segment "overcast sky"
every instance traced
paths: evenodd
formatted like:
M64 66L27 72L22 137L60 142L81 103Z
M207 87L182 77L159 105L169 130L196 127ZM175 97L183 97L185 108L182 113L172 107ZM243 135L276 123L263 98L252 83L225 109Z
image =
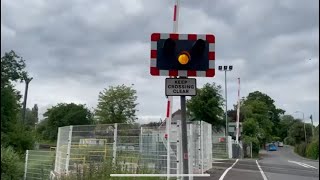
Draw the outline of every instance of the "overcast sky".
M139 113L140 121L153 121L165 117L166 111L165 84L165 77L157 77L149 75L150 39L150 34L154 32L168 33L172 31L173 0L58 0L53 1L37 0L7 0L1 2L1 55L10 50L14 50L26 60L27 69L30 74L34 78L30 84L28 98L28 107L38 104L41 114L49 107L61 102L85 103L90 109L96 107L99 92L111 85L129 85L133 84L138 93ZM232 108L237 99L237 78L241 77L241 96L247 96L249 92L258 90L271 96L275 101L277 106L286 110L286 114L293 114L296 118L303 115L294 112L298 110L304 112L307 120L312 113L316 125L319 120L319 0L182 0L179 19L179 33L215 34L216 39L216 65L233 65L235 69L227 74L228 88L228 109ZM197 78L197 86L202 87L204 83L215 82L224 87L224 73L217 71L215 78ZM177 110L180 105L178 96L174 100L173 110ZM23 93L25 84L18 84L17 88Z

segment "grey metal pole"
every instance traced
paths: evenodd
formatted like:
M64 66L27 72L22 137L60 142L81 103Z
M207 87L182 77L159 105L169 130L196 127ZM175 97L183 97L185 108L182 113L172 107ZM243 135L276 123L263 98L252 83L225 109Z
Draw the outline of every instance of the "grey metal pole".
M225 69L225 122L226 120L225 134L226 138L228 135L228 122L227 107L227 72Z
M304 127L305 141L307 143L306 128L305 125L304 113L302 112L303 115Z
M314 135L314 128L312 116L310 116L311 123L312 127L312 138Z
M182 145L183 163L183 174L188 174L188 149L187 130L186 113L186 96L180 96L181 108L181 123L182 141ZM188 180L188 177L184 176L183 178L184 180Z

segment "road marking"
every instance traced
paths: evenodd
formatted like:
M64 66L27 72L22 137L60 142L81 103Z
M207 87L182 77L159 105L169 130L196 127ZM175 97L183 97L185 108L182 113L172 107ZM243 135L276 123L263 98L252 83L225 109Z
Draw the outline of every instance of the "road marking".
M227 161L231 159L222 159L216 158L212 158L212 160L217 161Z
M223 180L228 171L231 170L233 166L237 163L239 159L236 159L236 160L229 168L225 170L221 177L220 176L219 180Z
M297 164L304 167L309 168L311 168L318 169L315 167L304 163L293 161L288 160L288 162Z
M266 176L260 166L257 160L256 159L256 163L264 180L268 180Z

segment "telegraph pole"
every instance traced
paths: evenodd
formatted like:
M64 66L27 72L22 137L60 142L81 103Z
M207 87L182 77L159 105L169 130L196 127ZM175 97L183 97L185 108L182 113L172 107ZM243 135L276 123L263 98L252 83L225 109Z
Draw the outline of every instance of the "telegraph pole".
M301 113L302 114L302 118L304 126L304 130L305 142L307 143L306 129L305 125L304 112L299 111L295 111L295 113Z
M24 99L23 106L23 116L22 114L23 123L24 125L26 118L26 106L27 100L28 88L29 84L33 78L31 77L32 78L25 77L25 79L24 79L26 84L25 89Z

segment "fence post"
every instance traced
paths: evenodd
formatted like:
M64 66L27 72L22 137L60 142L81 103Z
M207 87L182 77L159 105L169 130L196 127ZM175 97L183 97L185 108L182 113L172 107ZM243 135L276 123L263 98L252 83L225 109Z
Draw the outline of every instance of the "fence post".
M212 141L212 135L213 137L212 130L212 125L207 123L206 122L207 126L207 138L208 138L206 142L208 141L208 143L209 141L208 146L206 151L209 151L208 156L210 157L206 157L210 159L209 160L207 163L207 169L211 169L212 168L213 156L212 158L213 153L212 144L213 146Z
M187 128L189 124L189 133L188 142L187 140L189 147L187 148L189 148L188 152L189 152L188 156L188 160L189 174L193 174L193 159L194 151L193 153L194 148L193 150L194 145L193 140L193 125L194 124L191 123L187 124ZM189 176L189 180L193 180L193 177L191 176Z
M55 165L54 170L55 172L60 173L60 164L61 164L58 152L59 152L60 148L59 145L60 147L60 141L61 129L59 126L58 131L57 139L56 150Z
M252 141L250 147L250 153L252 159Z
M202 141L201 137L202 139L201 134L202 136L201 129L201 121L198 121L198 134L197 132L198 137L197 137L199 141L198 146L198 155L199 159L198 166L199 171L203 172L202 171L201 166L201 162L203 165L203 159L201 155L201 147Z
M25 164L24 175L24 180L26 180L27 173L28 161L29 150L26 150Z
M115 125L114 131L114 135L113 150L113 160L112 161L114 165L116 161L116 157L117 145L117 134L118 124L117 123L113 124Z
M201 138L200 136L201 140L201 162L202 162L201 169L203 175L204 172L204 142L205 144L204 137L204 130L203 121L200 121L201 133Z
M72 137L73 126L71 126L73 125L69 126L69 135L68 139L67 154L66 161L66 165L65 170L66 168L66 174L70 173L69 172L69 167L70 155L71 151Z
M143 145L142 147L143 139L143 127L140 127L140 144L139 145L140 149L140 153L142 153L142 151Z
M180 143L181 145L180 140L180 120L177 120L177 127L176 131L177 137L176 135L177 139L177 152L176 150L177 154L176 153L177 161L177 174L180 174L180 170L182 169L180 169L182 161L181 160L181 150ZM179 176L177 176L177 179L181 179L181 177Z
M232 150L233 152L232 147L232 141L231 136L228 136L228 158L231 159L232 157Z

